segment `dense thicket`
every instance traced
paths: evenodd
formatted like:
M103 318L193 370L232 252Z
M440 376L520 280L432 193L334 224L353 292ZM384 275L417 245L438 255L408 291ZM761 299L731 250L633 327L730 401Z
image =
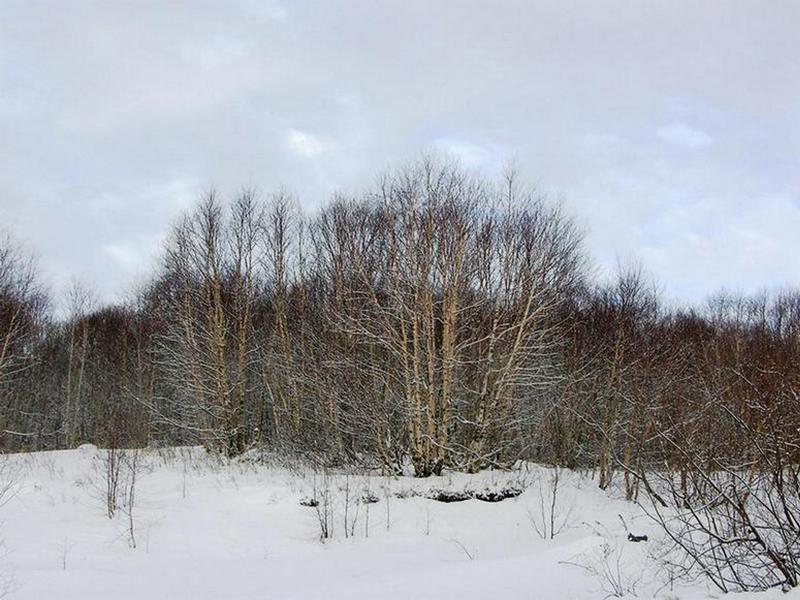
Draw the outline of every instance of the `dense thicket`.
M0 390L4 449L25 450L70 447L85 441L108 445L200 443L231 456L257 445L276 446L330 461L374 464L395 472L409 461L418 476L436 474L446 467L471 470L509 465L522 458L596 469L602 488L618 473L630 498L635 498L653 466L680 474L679 488L688 493L693 472L716 461L739 463L799 462L800 294L786 293L747 298L719 295L700 310L666 310L639 270L626 268L611 286L590 282L578 229L558 208L520 190L512 177L497 184L481 180L457 168L425 161L385 176L372 192L356 198L338 197L315 214L304 214L286 193L263 200L248 192L227 203L210 194L174 226L152 280L125 305L98 307L77 287L70 293L68 319L52 320L29 262L8 239L0 245ZM768 436L759 447L751 437Z

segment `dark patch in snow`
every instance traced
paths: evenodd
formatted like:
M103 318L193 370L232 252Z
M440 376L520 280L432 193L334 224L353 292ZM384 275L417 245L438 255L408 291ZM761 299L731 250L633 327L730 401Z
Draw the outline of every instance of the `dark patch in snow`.
M473 498L472 492L466 491L455 491L436 489L431 489L425 496L426 498L440 502L448 503L465 501Z
M479 500L486 502L499 502L506 499L515 498L521 495L523 491L521 488L513 487L508 487L496 490L485 489L476 493L474 497Z
M435 488L422 492L415 490L404 490L395 494L395 497L402 499L413 497L421 497L432 500L445 503L461 502L472 499L493 503L516 497L522 494L523 489L518 487L511 486L506 488L494 489L485 488L485 489L477 492L469 490L448 490Z
M361 503L366 504L373 504L379 502L380 499L375 495L370 492L366 492L360 499Z

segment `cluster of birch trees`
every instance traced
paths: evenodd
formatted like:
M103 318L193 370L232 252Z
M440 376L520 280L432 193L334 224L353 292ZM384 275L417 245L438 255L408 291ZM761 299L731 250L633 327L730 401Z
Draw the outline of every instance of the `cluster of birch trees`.
M162 271L145 295L149 314L161 315L157 334L153 337L152 360L159 377L159 391L140 403L147 408L153 435L197 437L208 446L232 456L262 442L345 461L375 461L396 472L409 460L418 476L439 473L446 465L469 469L512 463L528 442L528 429L540 405L539 399L558 383L559 354L563 345L563 307L583 281L583 262L577 229L560 211L518 191L512 178L498 188L453 168L424 163L387 177L373 194L359 199L338 198L311 218L303 217L292 200L282 193L261 204L248 192L226 206L211 194L177 225L167 246Z

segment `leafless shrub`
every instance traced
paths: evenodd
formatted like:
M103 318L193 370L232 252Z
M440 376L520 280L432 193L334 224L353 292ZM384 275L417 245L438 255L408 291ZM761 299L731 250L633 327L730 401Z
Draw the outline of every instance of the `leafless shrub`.
M130 547L135 549L137 545L136 539L135 522L135 506L137 481L140 474L141 462L141 451L138 449L132 449L125 454L123 458L127 475L125 483L125 512L128 518L128 534Z
M358 518L358 514L360 505L358 498L354 498L351 489L351 481L350 472L345 473L344 484L339 486L339 490L343 492L344 496L343 503L343 521L345 538L353 536Z
M103 496L106 513L109 519L113 519L119 507L119 494L121 485L122 469L125 459L125 451L117 448L109 448L103 451L99 457L95 456L95 469L103 479Z
M332 485L331 477L327 470L324 470L314 475L313 504L319 529L319 539L323 543L332 537L334 532L334 513Z
M647 512L665 532L671 545L661 556L662 565L678 577L688 580L703 576L722 591L762 590L779 586L795 587L800 573L800 500L795 473L763 473L746 470L700 471L701 485L690 485L686 492L674 488L673 493L681 498L680 507L669 511L656 502L647 506Z
M658 434L663 444L677 456L683 468L678 473L666 472L658 473L658 482L675 506L667 509L654 500L643 505L672 543L672 551L664 553L664 561L670 570L687 579L701 575L721 591L754 591L777 587L796 587L800 581L800 466L797 460L798 434L786 411L789 406L797 407L797 393L782 380L768 404L751 400L752 387L747 385L745 402L731 400L723 397L707 403L703 410L718 414L718 428L732 427L740 450L733 452L708 446L709 440L689 439L673 428L668 428ZM754 427L751 422L753 412L760 412L760 421L767 426ZM746 376L737 372L735 381Z
M535 531L543 539L553 539L567 527L572 513L572 505L564 507L559 499L559 493L564 485L562 479L562 469L556 466L548 470L544 482L541 476L538 482L538 503L535 510L528 508L528 516Z
M11 461L6 454L0 452L0 507L4 506L17 494L19 481L21 476L21 466Z
M385 511L385 523L386 531L390 531L391 521L391 499L392 495L391 484L391 477L387 476L385 479L385 483L383 487L385 503L386 510Z
M627 565L624 559L625 547L623 543L606 538L600 545L566 563L579 567L588 573L600 584L600 588L607 598L622 598L628 596L637 596L637 587L641 580L641 573Z

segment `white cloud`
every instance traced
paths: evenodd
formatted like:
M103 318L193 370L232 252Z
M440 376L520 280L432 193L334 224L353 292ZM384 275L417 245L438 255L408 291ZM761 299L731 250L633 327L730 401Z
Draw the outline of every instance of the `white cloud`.
M130 243L113 243L105 245L104 250L115 262L124 267L128 268L137 266L140 262L141 256L137 249L133 247Z
M190 42L181 47L180 54L190 62L196 64L201 68L209 71L221 68L229 68L245 58L248 50L243 41L227 36L217 36L211 39L200 42Z
M442 138L435 140L433 145L438 149L444 153L456 157L465 168L478 168L484 166L492 159L492 153L482 146L474 144Z
M286 7L281 3L273 1L261 0L244 0L242 5L246 12L253 18L258 20L283 22L288 18L289 13Z
M288 133L287 140L288 146L294 153L307 158L311 158L316 156L323 152L328 148L328 144L325 143L318 138L310 134L297 130L293 130Z
M130 272L150 267L164 239L164 235L148 235L104 244L103 251L110 257L117 267Z
M657 134L660 139L668 143L695 149L705 147L713 143L713 138L708 134L700 129L694 128L682 122L674 122L658 129Z

